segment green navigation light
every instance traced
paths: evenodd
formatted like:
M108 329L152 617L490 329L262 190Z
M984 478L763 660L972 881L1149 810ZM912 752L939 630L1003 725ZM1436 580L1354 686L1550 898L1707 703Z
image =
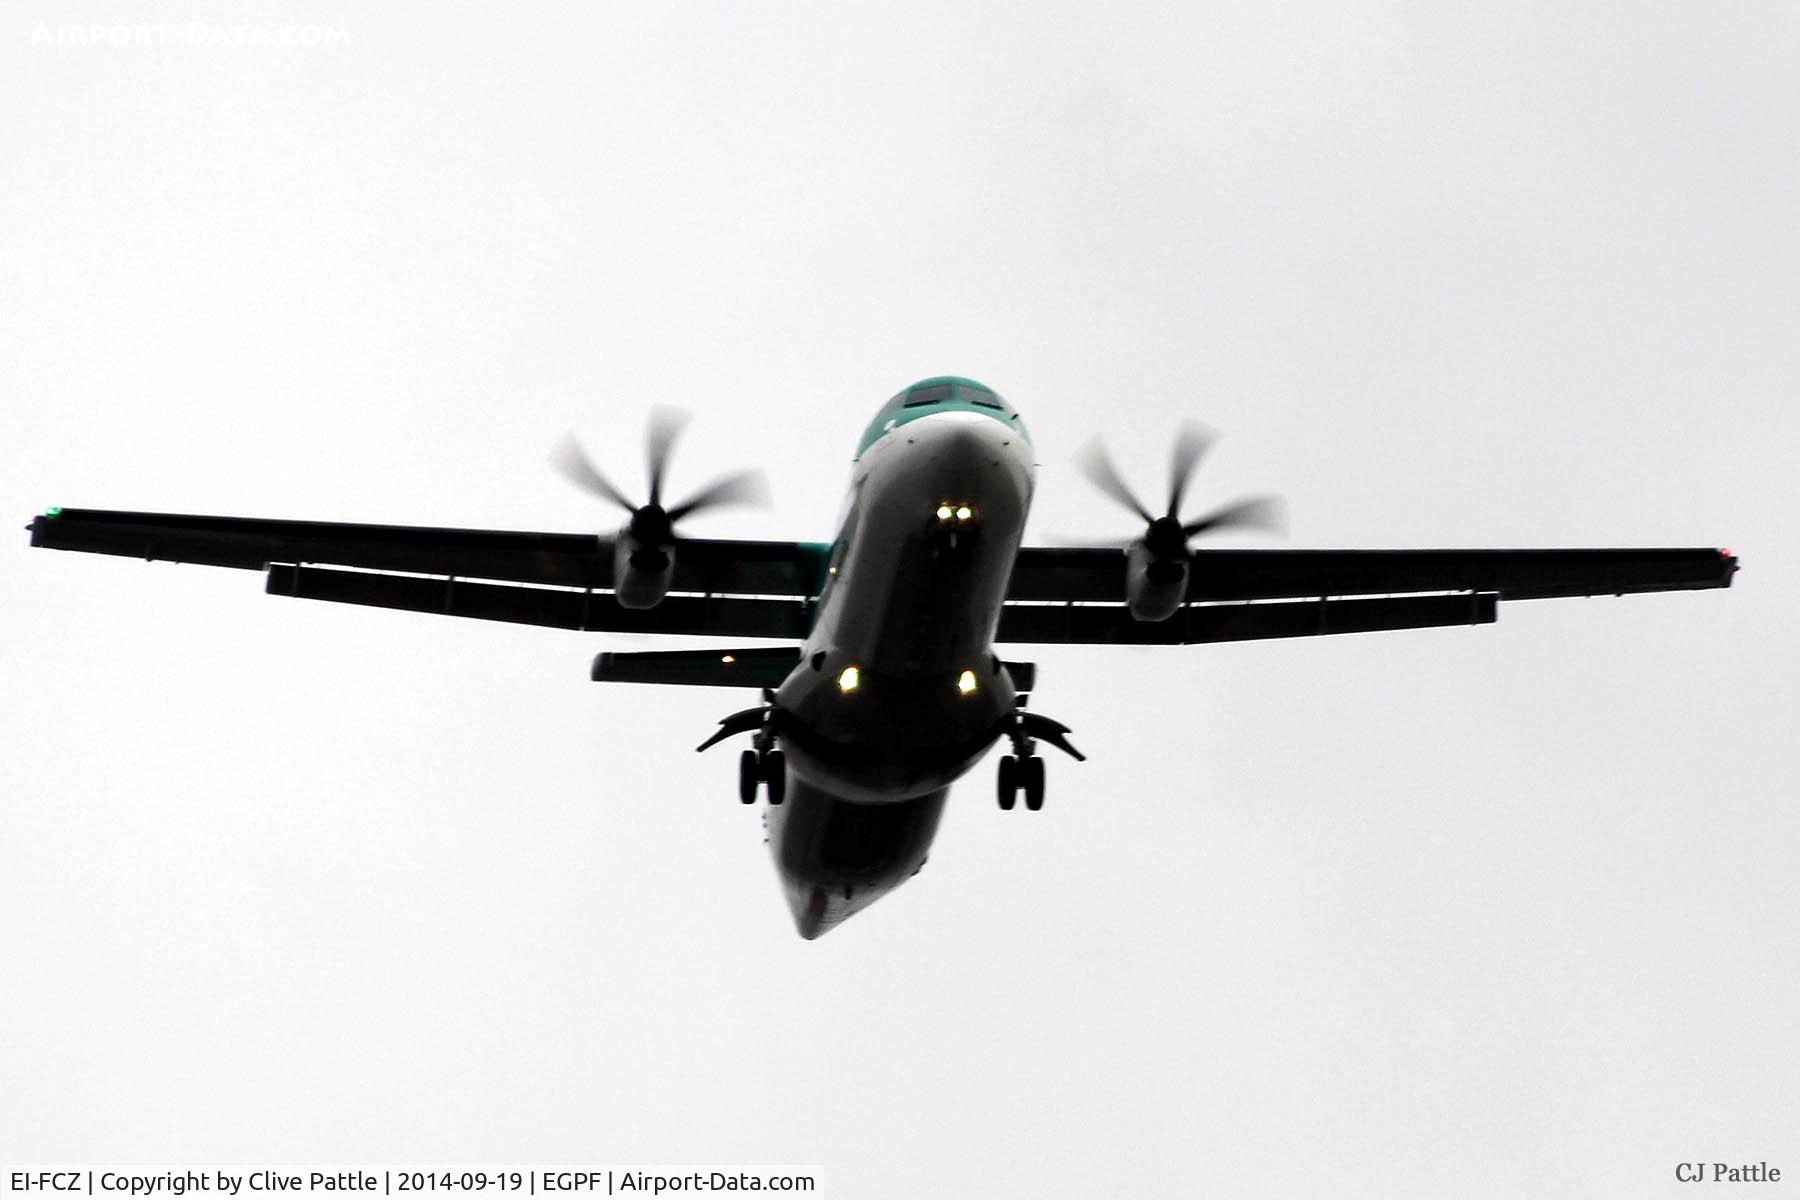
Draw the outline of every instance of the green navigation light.
M46 509L44 514L46 517L53 518L59 517L62 513L62 509L57 506L51 506Z

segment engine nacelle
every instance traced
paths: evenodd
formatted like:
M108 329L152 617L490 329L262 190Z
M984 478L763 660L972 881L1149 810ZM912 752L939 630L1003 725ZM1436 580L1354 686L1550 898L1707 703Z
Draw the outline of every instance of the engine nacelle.
M616 598L621 607L636 610L650 609L660 603L669 589L675 569L675 548L672 542L645 542L634 536L628 527L616 536L614 550L613 579Z
M1126 598L1129 612L1136 621L1158 622L1168 619L1180 606L1188 589L1189 563L1184 550L1180 558L1154 552L1143 538L1130 543L1127 553Z

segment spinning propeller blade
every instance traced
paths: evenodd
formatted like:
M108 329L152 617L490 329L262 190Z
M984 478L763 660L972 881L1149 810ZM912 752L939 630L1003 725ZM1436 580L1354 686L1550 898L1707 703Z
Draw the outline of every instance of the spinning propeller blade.
M1155 518L1124 481L1098 436L1084 446L1075 459L1080 470L1100 491L1137 515L1147 526L1142 537L1156 554L1179 557L1189 539L1203 534L1236 528L1254 528L1276 533L1286 532L1286 510L1284 501L1276 495L1249 497L1217 507L1192 520L1182 522L1180 513L1190 483L1198 465L1218 435L1192 421L1182 423L1171 449L1167 515Z
M743 504L767 504L769 495L767 477L759 468L724 474L677 505L664 509L662 503L663 489L673 448L692 415L681 409L659 405L652 410L645 443L649 501L641 506L630 501L591 460L570 432L563 434L548 456L552 466L575 486L615 503L633 515L632 532L650 542L665 541L673 536L671 525L686 517L712 509Z

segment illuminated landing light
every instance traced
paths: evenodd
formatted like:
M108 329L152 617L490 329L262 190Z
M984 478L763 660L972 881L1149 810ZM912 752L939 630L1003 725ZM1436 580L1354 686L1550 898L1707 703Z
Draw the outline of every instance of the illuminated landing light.
M972 670L965 669L958 678L957 684L958 692L966 696L976 691L978 686L975 674Z
M964 505L957 508L955 515L958 521L966 522L971 519L973 514L972 509L968 506Z
M939 521L947 522L953 517L953 509L948 504L942 504L936 510L936 515Z
M848 694L857 690L860 680L860 674L857 666L846 666L838 677L837 682L841 692Z
M721 656L721 662L727 664L734 663L736 660L734 655L730 654L725 654Z

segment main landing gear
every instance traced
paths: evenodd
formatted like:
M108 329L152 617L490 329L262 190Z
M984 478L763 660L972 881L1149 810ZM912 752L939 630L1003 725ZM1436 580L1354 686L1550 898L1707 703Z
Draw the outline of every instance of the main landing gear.
M997 798L1000 809L1011 811L1015 806L1018 792L1022 789L1025 794L1025 806L1028 811L1039 811L1043 805L1045 785L1045 769L1042 757L1034 753L1022 757L1009 754L1001 757L997 778Z
M784 803L786 778L784 752L772 747L768 749L746 749L740 754L738 790L740 801L745 804L755 804L759 784L766 785L770 806L778 806Z
M1025 711L1022 704L1009 717L1005 730L1012 743L1012 752L1000 758L997 776L997 799L1000 809L1010 811L1015 807L1020 790L1024 792L1025 807L1029 812L1042 810L1045 794L1045 766L1043 758L1036 753L1037 739L1041 738L1079 760L1086 758L1067 741L1068 727L1040 714Z
M735 713L721 720L719 729L696 749L702 751L735 734L752 733L753 748L743 751L739 758L738 792L741 802L747 805L755 803L759 786L766 785L769 805L778 806L784 803L786 782L785 757L776 744L774 692L769 688L763 688L763 705Z

